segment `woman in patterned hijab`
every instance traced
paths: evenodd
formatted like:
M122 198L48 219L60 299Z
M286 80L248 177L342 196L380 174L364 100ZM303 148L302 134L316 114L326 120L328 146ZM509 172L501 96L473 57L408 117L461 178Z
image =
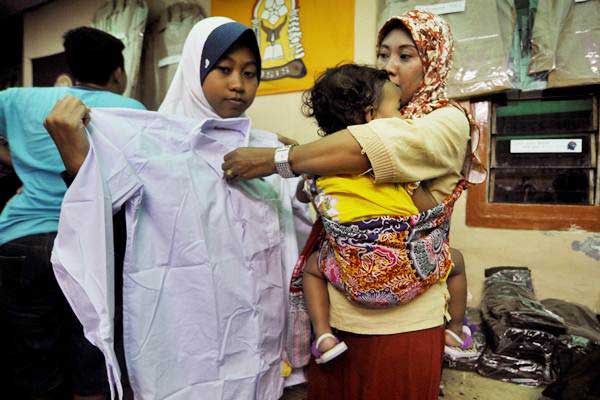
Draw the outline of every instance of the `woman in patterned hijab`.
M390 18L379 31L377 43L378 66L387 71L391 80L407 92L405 96L407 101L400 110L402 115L407 118L420 117L437 109L448 105L445 89L451 67L454 50L452 34L448 25L440 16L426 12L413 10L404 14Z

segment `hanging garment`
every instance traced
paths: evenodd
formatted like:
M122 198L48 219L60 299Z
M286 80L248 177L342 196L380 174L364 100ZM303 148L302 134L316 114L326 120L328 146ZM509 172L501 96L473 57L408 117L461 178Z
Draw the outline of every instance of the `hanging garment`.
M139 85L139 90L142 101L149 110L157 110L164 98L177 69L180 60L185 39L195 24L204 18L205 14L199 5L191 3L176 3L166 8L161 14L160 18L149 26L146 32L140 76L141 85Z
M123 94L125 96L130 97L137 92L136 87L138 83L138 78L144 34L148 12L148 8L144 0L109 0L98 9L93 17L92 26L109 33L122 41L125 46L123 51L124 61L124 65L127 76L127 85Z
M529 67L529 73L548 72L548 88L582 85L600 84L600 1L560 1L540 0L535 18L532 34L532 57Z
M125 356L132 388L137 399L208 400L279 399L283 390L283 379L280 374L287 303L288 284L298 252L294 228L292 198L296 181L273 177L229 184L222 178L221 165L224 154L240 146L277 146L276 135L250 129L250 121L245 118L218 120L206 119L198 125L196 120L150 112L93 109L89 126L90 152L65 197L52 259L59 284L84 327L87 338L102 350L106 359L109 378L121 397L120 373L113 348L114 282L112 214L121 207L126 209L127 241L123 275L123 315Z

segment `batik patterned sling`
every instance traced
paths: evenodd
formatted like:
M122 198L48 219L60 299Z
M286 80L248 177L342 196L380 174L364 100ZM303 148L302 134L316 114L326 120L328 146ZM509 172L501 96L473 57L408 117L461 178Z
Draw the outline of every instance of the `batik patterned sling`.
M415 215L406 217L384 216L348 223L339 223L326 219L319 219L315 224L308 241L294 269L290 289L290 308L287 343L288 358L292 366L299 367L307 364L310 358L310 324L302 289L302 276L305 262L314 251L318 251L319 268L328 281L351 301L368 308L384 308L407 303L436 283L445 280L452 267L448 241L451 216L454 204L467 185L466 181L461 181L450 196L441 203L430 209Z

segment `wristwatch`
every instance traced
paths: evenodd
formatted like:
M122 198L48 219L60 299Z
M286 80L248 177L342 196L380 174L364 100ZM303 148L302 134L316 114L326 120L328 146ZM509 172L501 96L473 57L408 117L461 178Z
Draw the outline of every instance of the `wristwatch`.
M281 177L286 178L292 178L297 176L292 170L289 163L289 155L291 148L295 145L285 145L287 146L280 147L275 150L274 159L275 167L277 172Z

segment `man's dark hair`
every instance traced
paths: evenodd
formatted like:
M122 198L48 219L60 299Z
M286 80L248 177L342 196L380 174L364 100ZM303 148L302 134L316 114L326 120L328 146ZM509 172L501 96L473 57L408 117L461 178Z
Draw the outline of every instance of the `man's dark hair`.
M315 118L319 126L319 134L326 135L343 129L350 125L366 123L365 112L369 106L377 107L381 96L384 83L388 80L388 75L385 71L370 67L353 64L347 64L328 69L318 77L313 87L303 94L303 100L302 111L305 116Z
M92 83L100 85L104 85L108 83L111 75L118 67L124 68L124 61L122 53L124 45L120 40L109 34L100 30L88 27L80 27L71 30L65 33L63 45L65 49L67 64L73 77L78 81L88 83Z

